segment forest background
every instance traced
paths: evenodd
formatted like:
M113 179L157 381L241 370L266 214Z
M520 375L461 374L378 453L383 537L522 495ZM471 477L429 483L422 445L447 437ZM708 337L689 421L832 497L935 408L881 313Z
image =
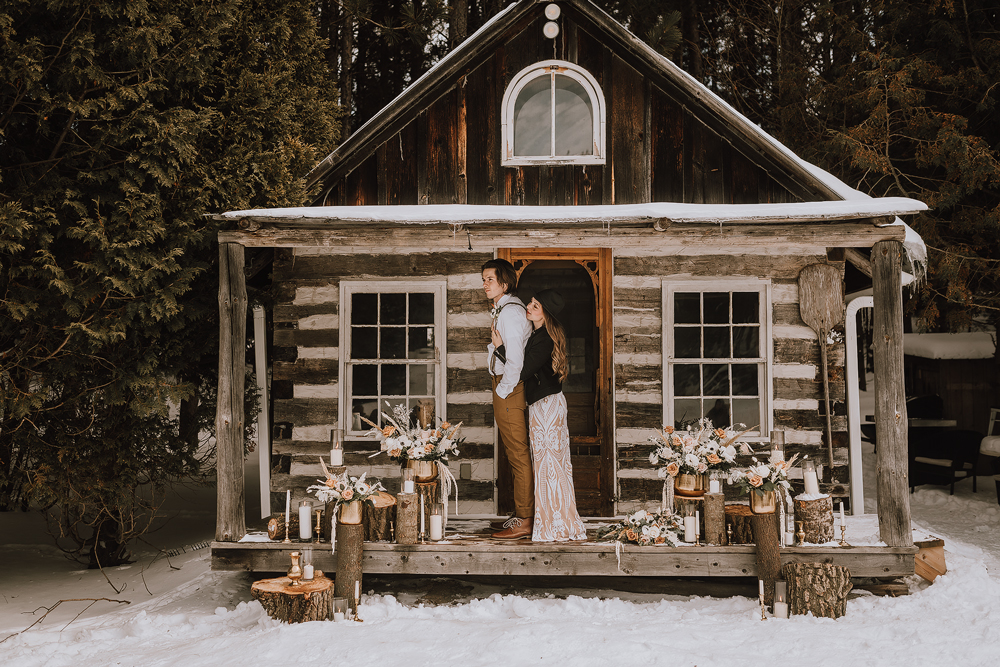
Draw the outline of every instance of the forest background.
M228 210L306 204L303 177L316 162L506 4L495 0L6 0L0 17L0 511L44 508L66 553L98 567L128 561L128 543L145 532L165 487L176 480L210 477L215 460L201 439L214 428L217 338L217 225L203 216ZM845 0L644 0L595 2L795 152L871 196L907 196L927 202L931 209L911 222L929 246L928 279L909 294L908 311L932 331L963 331L1000 325L1000 10L994 0L915 0L904 2ZM250 297L266 302L266 289Z

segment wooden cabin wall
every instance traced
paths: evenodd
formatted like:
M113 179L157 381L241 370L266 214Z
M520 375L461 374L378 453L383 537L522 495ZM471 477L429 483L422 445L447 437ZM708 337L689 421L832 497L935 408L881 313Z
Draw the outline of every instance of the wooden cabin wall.
M614 262L614 301L615 427L619 513L659 504L662 484L648 458L653 446L646 440L663 424L662 350L662 286L664 278L765 278L771 281L772 373L774 429L786 431L786 453L808 454L823 463L826 459L819 348L815 333L802 320L799 313L797 278L803 266L827 260L825 255L790 254L658 255L618 250ZM844 348L842 343L830 347L829 362L836 466L832 478L825 470L821 491L844 497L849 492L848 439L845 400ZM756 450L767 450L766 443L756 443Z
M480 266L494 254L479 252L431 254L420 249L392 248L384 254L368 254L362 249L300 249L276 249L274 265L274 339L272 392L274 401L274 424L271 485L273 507L283 506L285 489L292 489L294 502L307 498L305 488L323 476L318 458L329 454L329 431L337 427L340 390L339 365L340 281L414 277L447 277L447 419L462 422L466 441L460 448L461 455L449 463L457 480L462 462L472 463L472 480L458 480L460 513L492 513L494 509L494 456L493 413L486 363L490 319L487 303L482 293ZM399 491L399 469L383 454L370 458L379 448L372 440L346 442L344 459L352 475L364 472L381 479L391 493Z

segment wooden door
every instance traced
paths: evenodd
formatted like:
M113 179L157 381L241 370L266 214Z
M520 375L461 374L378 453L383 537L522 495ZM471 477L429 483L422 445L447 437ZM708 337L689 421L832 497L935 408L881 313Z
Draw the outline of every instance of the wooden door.
M612 426L612 402L611 375L613 352L613 339L611 311L611 249L503 249L497 255L512 262L518 272L520 289L527 287L536 291L547 288L557 289L563 296L567 304L559 319L566 329L571 374L562 388L567 399L572 466L578 510L582 516L613 516L613 482L614 446ZM498 449L498 509L502 515L513 510L510 469L502 444Z

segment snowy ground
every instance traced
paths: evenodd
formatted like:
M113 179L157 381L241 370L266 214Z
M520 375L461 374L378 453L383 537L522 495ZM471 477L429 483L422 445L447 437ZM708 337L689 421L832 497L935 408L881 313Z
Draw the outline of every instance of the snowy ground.
M101 573L82 569L66 561L40 531L30 515L0 514L0 598L0 640L27 628L58 600L105 598L130 602L63 602L39 624L0 643L0 666L73 665L379 665L606 665L610 664L731 665L735 663L829 665L995 665L1000 663L1000 508L992 478L981 476L977 495L968 481L958 484L954 498L943 487L922 487L911 497L915 535L944 537L949 573L930 585L913 576L910 596L891 598L863 595L848 602L848 615L836 621L806 617L760 622L757 600L744 597L717 598L585 589L552 591L537 589L504 595L500 587L471 586L462 603L423 604L429 597L402 587L395 595L366 593L359 610L364 623L309 623L292 626L272 621L249 596L250 575L209 571L209 550L199 544L211 539L214 527L214 490L189 490L171 501L172 521L136 548L137 563L106 572L112 583L123 590L115 592ZM873 531L875 518L849 517L849 538ZM873 465L866 465L868 496L874 492ZM168 558L157 551L188 549Z

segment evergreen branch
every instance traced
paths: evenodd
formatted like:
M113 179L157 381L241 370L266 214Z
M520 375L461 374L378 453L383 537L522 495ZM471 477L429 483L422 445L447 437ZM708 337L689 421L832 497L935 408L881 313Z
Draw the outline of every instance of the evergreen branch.
M927 248L936 252L961 259L969 260L978 262L995 263L1000 263L1000 259L995 259L983 257L978 257L963 255L936 247L930 245L926 245Z

